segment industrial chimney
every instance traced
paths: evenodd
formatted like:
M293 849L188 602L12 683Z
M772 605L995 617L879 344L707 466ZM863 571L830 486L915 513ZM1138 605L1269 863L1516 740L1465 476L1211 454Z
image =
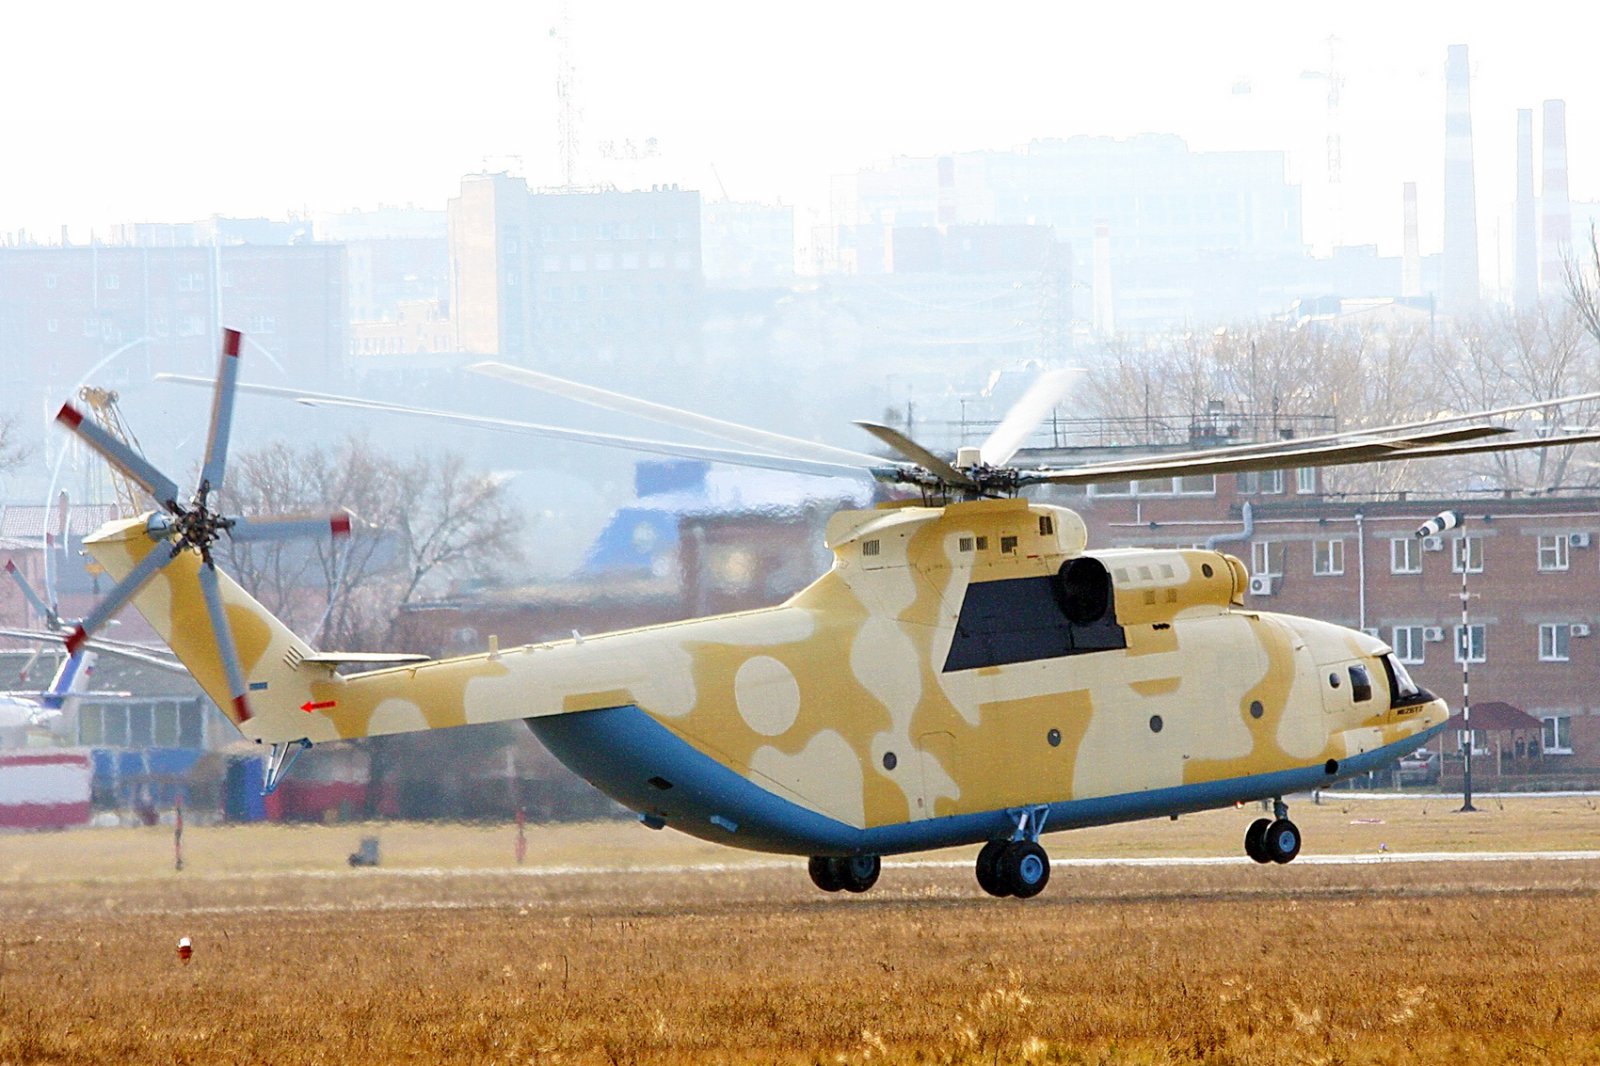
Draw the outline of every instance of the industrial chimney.
M1405 182L1403 186L1403 249L1401 271L1401 297L1417 297L1422 294L1420 244L1419 238L1417 186L1415 182Z
M1479 299L1479 263L1470 103L1470 76L1467 45L1450 45L1447 53L1446 76L1444 219L1440 295L1443 308L1452 313L1471 308Z
M1572 224L1568 185L1565 104L1563 100L1546 100L1543 105L1543 132L1539 283L1541 294L1548 299L1558 297L1565 287L1565 260L1571 253Z
M1537 246L1533 159L1533 113L1531 109L1518 109L1517 114L1517 169L1514 259L1514 306L1519 311L1529 311L1538 302L1540 267Z

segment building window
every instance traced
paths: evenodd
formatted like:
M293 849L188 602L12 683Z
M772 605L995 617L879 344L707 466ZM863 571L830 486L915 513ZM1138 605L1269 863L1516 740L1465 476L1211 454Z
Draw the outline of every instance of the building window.
M1462 573L1463 558L1465 560L1467 573L1481 573L1484 567L1482 538L1471 536L1460 536L1453 538L1451 551L1452 561L1452 573Z
M1417 574L1422 572L1422 541L1418 538L1409 536L1391 539L1391 573L1400 574Z
M1251 546L1251 574L1256 575L1281 576L1281 566L1282 556L1281 552L1275 552L1276 542L1268 541L1254 541ZM1273 562L1276 555L1277 563Z
M109 273L104 276L104 288L109 291L119 290L120 286L120 280L118 275L114 273Z
M1236 487L1238 492L1245 494L1281 494L1283 490L1283 475L1281 470L1250 472L1236 475Z
M205 290L204 275L200 273L187 273L177 278L177 289L181 292L198 292Z
M559 272L562 268L562 256L555 254L545 254L542 259L542 268L544 272L549 273Z
M1484 624L1473 624L1468 626L1464 636L1461 625L1454 626L1455 638L1455 662L1486 662L1486 633Z
M1176 478L1177 492L1182 495L1201 495L1214 496L1216 492L1215 475L1193 475Z
M268 334L275 333L275 317L267 315L252 315L249 320L249 333L254 334Z
M59 332L59 319L53 318L47 320L47 331L51 333L55 333Z
M1307 468L1296 469L1296 493L1302 495L1311 495L1316 493L1317 471L1315 467Z
M1565 623L1540 624L1539 631L1539 660L1549 662L1566 662L1570 660L1569 649L1571 626Z
M1541 716L1542 730L1542 749L1545 754L1572 754L1570 726L1571 718L1566 715Z
M1391 632L1391 645L1398 661L1408 664L1422 664L1425 660L1425 635L1423 626L1394 626Z
M1487 731L1478 729L1470 730L1472 742L1472 752L1476 755L1484 755L1488 753L1487 740ZM1458 754L1466 749L1469 732L1465 730L1456 730L1457 750Z
M1320 576L1335 576L1344 574L1344 539L1313 541L1313 574Z
M58 284L58 275L55 273L48 273L44 275L45 288L54 290Z
M1553 535L1540 535L1538 539L1538 571L1565 571L1569 569L1569 538L1567 534L1555 534Z

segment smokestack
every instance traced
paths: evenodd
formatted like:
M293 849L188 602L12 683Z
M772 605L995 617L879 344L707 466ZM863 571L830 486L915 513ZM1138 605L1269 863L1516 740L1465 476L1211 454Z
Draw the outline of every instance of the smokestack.
M1103 338L1113 337L1115 331L1114 307L1111 272L1111 254L1108 222L1097 219L1094 225L1093 258L1093 330L1096 335Z
M1419 238L1417 188L1415 181L1403 184L1403 250L1401 270L1401 297L1417 297L1422 294L1420 245Z
M1456 312L1472 307L1479 299L1479 263L1470 102L1470 74L1467 45L1450 45L1447 52L1446 85L1444 201L1444 225L1440 293L1441 303L1447 311Z
M1536 237L1533 156L1533 113L1531 109L1518 109L1517 114L1517 172L1514 263L1514 307L1520 311L1527 311L1537 304L1539 293L1539 263Z
M1540 201L1541 222L1539 283L1541 294L1549 299L1558 296L1565 287L1565 259L1571 253L1572 225L1568 186L1565 105L1563 100L1546 100L1543 105L1542 183Z

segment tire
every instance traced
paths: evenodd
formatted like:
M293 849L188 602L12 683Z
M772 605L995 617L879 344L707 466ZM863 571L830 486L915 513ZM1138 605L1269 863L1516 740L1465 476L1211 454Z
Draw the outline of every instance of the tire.
M838 875L837 860L828 857L814 856L809 859L808 872L813 883L820 889L826 892L837 892L845 887Z
M830 863L834 868L842 889L852 893L864 893L874 886L878 879L881 871L881 858L876 855L860 855L831 860Z
M1008 845L1008 841L992 840L985 844L978 854L975 865L976 878L981 888L990 896L1001 897L1009 896L1010 892L1000 877L999 862L1001 854Z
M1001 880L1011 895L1024 899L1033 897L1043 890L1049 880L1050 870L1048 857L1042 846L1030 841L1019 841L1007 844L1001 853L997 868Z
M1265 864L1273 861L1267 852L1266 841L1268 830L1273 824L1271 820L1264 818L1260 818L1251 823L1245 834L1244 843L1245 852L1249 858L1258 863Z
M1291 862L1299 853L1301 846L1301 835L1296 825L1287 819L1278 819L1270 825L1265 835L1264 850L1272 862L1280 864Z

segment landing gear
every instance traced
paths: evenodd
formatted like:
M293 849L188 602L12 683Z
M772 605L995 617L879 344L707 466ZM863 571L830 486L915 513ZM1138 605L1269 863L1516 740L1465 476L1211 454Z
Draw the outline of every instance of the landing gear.
M813 882L818 888L828 892L848 891L854 893L863 893L870 889L877 881L881 871L881 861L878 855L859 855L846 857L811 856L808 865L808 872Z
M1018 898L1029 898L1038 894L1048 883L1050 872L1048 855L1036 841L989 841L980 852L976 864L977 881L986 893L997 897L1014 896Z
M1299 853L1302 841L1299 829L1288 817L1287 805L1279 798L1274 800L1274 819L1263 818L1255 820L1246 831L1244 845L1246 854L1257 863L1270 863L1285 864L1293 860Z

